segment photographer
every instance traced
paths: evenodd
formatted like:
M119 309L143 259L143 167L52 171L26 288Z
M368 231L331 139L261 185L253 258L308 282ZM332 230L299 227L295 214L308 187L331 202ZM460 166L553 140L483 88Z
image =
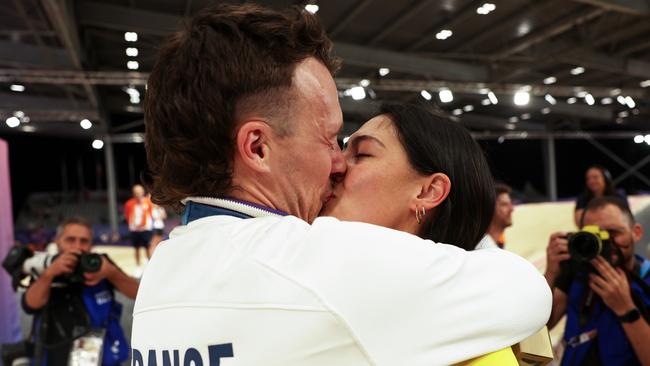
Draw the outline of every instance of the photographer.
M642 237L643 229L635 220L626 203L616 197L604 196L592 200L586 208L581 221L585 231L588 225L596 225L602 232L602 250L596 258L581 264L577 261L584 248L569 233L552 233L547 250L547 268L545 276L553 291L553 307L548 325L551 329L566 313L567 319L563 341L565 348L562 365L650 365L650 327L648 323L648 312L650 308L650 261L634 253L634 244Z
M88 222L80 218L68 218L57 228L56 239L59 254L52 262L29 287L23 297L22 305L25 311L35 315L36 342L38 351L40 344L44 353L42 355L47 365L68 365L68 358L73 347L73 340L98 330L100 335L99 342L103 341L103 365L118 364L128 358L128 345L119 324L121 305L114 300L113 289L116 289L131 299L135 298L139 283L134 279L129 277L105 256L96 257L94 273L78 269L85 253L87 259L92 246L92 229ZM36 359L40 356L37 350Z

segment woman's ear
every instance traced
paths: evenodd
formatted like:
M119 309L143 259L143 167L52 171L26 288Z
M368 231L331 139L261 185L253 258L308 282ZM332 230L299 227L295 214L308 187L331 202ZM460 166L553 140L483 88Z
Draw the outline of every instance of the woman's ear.
M270 126L265 122L257 120L251 120L243 123L237 132L236 139L236 155L240 161L251 169L258 172L268 171L270 169L269 162L269 155L270 149L268 145L269 141L268 137L271 132Z
M425 180L420 193L418 197L414 200L412 210L414 212L422 207L427 211L429 211L438 206L447 199L451 189L451 182L448 176L443 173L434 173Z

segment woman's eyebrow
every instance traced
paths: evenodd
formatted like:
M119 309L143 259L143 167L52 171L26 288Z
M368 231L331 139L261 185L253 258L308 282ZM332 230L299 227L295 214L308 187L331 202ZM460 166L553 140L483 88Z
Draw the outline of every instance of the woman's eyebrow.
M372 141L378 144L381 148L386 148L384 144L377 138L371 135L356 135L358 136L353 136L348 142L347 146L355 147L364 141Z

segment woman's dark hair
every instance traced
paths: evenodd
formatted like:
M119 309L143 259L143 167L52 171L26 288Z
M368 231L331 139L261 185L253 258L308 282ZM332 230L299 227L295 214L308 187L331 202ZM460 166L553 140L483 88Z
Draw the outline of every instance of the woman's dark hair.
M584 172L587 172L592 169L596 169L601 173L605 182L605 188L602 196L617 196L616 188L615 188L611 174L606 168L600 165L592 165ZM585 202L590 202L595 196L593 192L589 188L585 186L585 189L581 195L581 199Z
M380 113L388 115L394 123L400 140L407 154L410 163L415 170L424 175L443 173L447 175L451 182L451 190L446 200L436 207L432 218L426 225L420 236L433 241L452 244L471 251L485 234L493 216L495 204L495 191L493 179L487 162L481 149L465 128L447 118L416 105L387 103L381 106Z
M237 114L253 111L265 114L280 137L292 130L284 124L293 104L292 77L296 64L312 56L334 73L338 66L338 60L330 55L331 43L317 17L296 7L281 12L252 4L237 5L219 5L201 10L188 23L183 30L172 35L162 46L157 60L148 80L144 104L145 124L145 144L149 170L147 184L155 203L180 209L180 200L188 196L204 195L215 196L226 194L231 188Z

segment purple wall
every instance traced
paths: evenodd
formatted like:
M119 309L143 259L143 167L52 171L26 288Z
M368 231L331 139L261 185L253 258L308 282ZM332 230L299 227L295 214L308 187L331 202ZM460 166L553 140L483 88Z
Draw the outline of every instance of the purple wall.
M0 139L0 262L4 259L14 242L13 231L12 206L10 183L9 168L8 145L4 140ZM19 312L15 294L11 287L11 279L4 269L0 267L0 344L19 341L21 337L20 331Z

